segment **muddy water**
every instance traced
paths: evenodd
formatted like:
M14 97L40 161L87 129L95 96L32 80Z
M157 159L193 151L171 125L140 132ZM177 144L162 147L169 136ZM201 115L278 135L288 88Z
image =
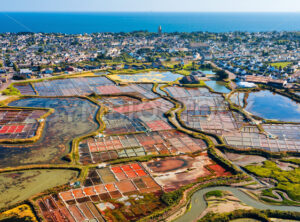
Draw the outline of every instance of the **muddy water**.
M12 102L9 106L32 107L52 108L56 111L47 118L43 134L39 141L33 144L25 146L15 145L0 145L0 167L12 166L39 163L56 163L63 162L61 159L64 155L68 153L70 149L70 144L73 139L77 137L96 130L98 127L95 116L99 107L87 100L76 98L29 98Z

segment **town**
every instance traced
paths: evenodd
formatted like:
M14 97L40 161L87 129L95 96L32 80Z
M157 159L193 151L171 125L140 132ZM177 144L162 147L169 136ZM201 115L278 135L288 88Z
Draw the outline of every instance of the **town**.
M183 69L189 71L196 70L195 65L211 64L234 74L237 81L244 81L258 83L269 81L280 86L298 88L300 73L300 52L299 48L300 32L268 32L252 33L248 32L214 33L203 32L187 33L163 33L160 26L158 32L154 33L139 31L128 33L100 33L75 35L61 34L27 33L6 33L0 35L0 45L2 50L0 60L1 83L4 84L13 80L35 79L49 77L57 75L97 70L114 70L123 69L144 70L154 68L170 70Z

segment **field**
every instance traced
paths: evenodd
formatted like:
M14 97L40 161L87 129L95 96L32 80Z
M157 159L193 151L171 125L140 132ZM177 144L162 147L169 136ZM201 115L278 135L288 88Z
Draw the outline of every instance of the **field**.
M95 202L104 201L121 198L123 196L142 193L156 192L160 190L160 187L138 163L132 163L125 165L115 165L108 168L94 169L90 171L88 176L85 181L83 187L79 188L72 189L68 191L62 192L59 194L62 200L68 205L73 205L77 203L81 203L91 201Z
M241 118L237 113L231 112L228 108L228 104L221 95L217 94L210 93L206 88L190 88L170 87L165 88L170 94L172 96L176 98L185 104L186 109L181 113L181 118L184 123L188 126L192 128L198 129L215 134L220 135L224 134L226 132L237 131L243 122Z
M41 139L34 143L13 145L4 143L0 145L1 166L6 167L43 163L52 164L66 163L65 159L71 159L73 166L82 168L80 178L75 179L79 172L68 170L30 170L0 174L0 208L15 204L47 189L66 184L65 189L42 196L38 196L33 202L45 220L50 222L107 221L135 221L165 207L162 195L168 195L171 190L176 195L189 185L196 183L206 183L208 179L219 182L218 178L232 175L227 169L211 159L206 148L212 153L212 144L199 138L205 135L190 128L221 136L226 144L238 148L260 148L270 151L300 151L300 126L296 124L263 124L258 127L250 121L240 112L230 109L230 104L224 95L210 92L207 88L199 87L188 88L170 84L165 88L166 92L158 90L164 96L172 96L170 100L152 92L153 82L173 81L179 77L171 73L154 73L150 74L124 75L110 75L116 82L121 81L127 82L119 85L104 76L85 77L51 80L16 86L23 95L38 95L34 97L25 97L8 105L19 107L36 107L51 108L55 110L47 119ZM233 154L226 154L228 159L261 177L270 177L278 181L275 189L285 191L292 200L300 200L299 169L294 164L281 162L276 164L263 158ZM42 110L19 110L5 108L0 110L0 138L27 138L34 135L38 118L46 112ZM91 100L96 99L99 105L83 98L71 97L89 95ZM99 108L106 111L99 122ZM176 100L184 104L184 110L180 110ZM176 119L170 116L175 109L178 115ZM148 84L134 84L138 82L147 82ZM261 129L265 130L266 134L261 133ZM47 98L51 96L62 98ZM273 191L268 189L264 193Z
M104 217L108 221L135 221L142 217L152 213L153 211L161 209L165 207L160 200L158 195L153 194L149 193L151 194L133 195L128 198L125 198L117 201L105 203L101 203L97 205Z
M33 195L41 192L53 187L65 184L77 176L77 172L69 170L30 170L26 171L22 171L7 173L0 174L0 194L1 198L0 203L0 208L9 206L21 201L25 200Z
M278 69L281 67L283 69L293 63L291 62L278 62L274 63L270 63L268 64Z
M46 221L80 221L97 219L99 221L104 221L98 210L100 210L103 216L106 218L107 214L103 212L103 205L111 201L122 201L123 198L134 197L131 195L145 195L145 197L153 197L145 200L146 202L155 201L149 206L155 208L162 205L154 194L143 194L146 193L159 193L161 189L159 185L154 181L140 164L136 163L129 163L131 164L115 165L108 168L92 169L89 171L88 176L83 184L79 189L75 187L69 190L61 192L57 195L49 195L39 199L36 202L40 209ZM95 205L99 203L101 202L97 209ZM142 204L142 200L138 203ZM146 209L143 206L142 209Z
M23 139L30 138L34 136L38 127L38 124L37 119L38 119L42 116L47 113L47 110L21 110L10 108L12 109L2 109L4 108L0 109L0 140L3 139Z
M253 209L253 208L245 204L236 197L230 192L220 191L212 191L207 193L206 192L205 200L206 199L208 206L209 207L205 210L205 214L210 213L214 213L219 214L227 212L232 212L233 210L242 209L248 210L249 209Z
M166 89L170 95L185 103L186 109L181 114L181 119L187 126L224 137L226 143L231 146L239 148L253 148L264 149L271 152L300 151L300 125L293 124L263 124L262 127L270 136L260 133L259 128L245 120L244 116L237 112L230 110L228 104L221 95L208 92L206 89L196 88L168 87Z
M21 220L33 222L37 222L38 221L35 216L32 210L29 205L24 204L22 205L21 205L12 209L6 211L2 213L0 213L0 220L7 219L7 218L11 219L12 222L13 218L17 218Z
M34 90L30 84L23 84L21 85L15 85L14 87L19 90L22 95L36 95L35 91Z
M37 204L42 214L45 219L45 221L54 222L52 221L61 222L69 222L82 221L89 220L93 221L105 222L104 221L101 215L98 211L94 204L92 202L88 202L76 205L73 205L67 208L62 201L57 195L50 195L43 198L40 198L37 202Z
M148 73L141 73L126 75L127 74L113 75L109 75L109 79L110 78L115 81L126 82L134 83L135 82L143 82L148 83L159 82L163 82L174 81L177 79L182 77L182 75L169 72L150 72Z
M205 154L207 153L203 153L196 157L183 156L175 157L170 157L162 159L158 159L143 163L143 165L155 179L159 185L163 188L164 191L172 191L177 189L183 186L188 184L197 182L198 179L208 176L213 176L213 172L218 176L230 175L220 166L212 162L210 158Z
M63 162L59 159L64 155L69 152L70 141L77 137L91 132L96 130L98 126L95 119L98 108L99 107L85 99L71 98L28 98L12 102L10 106L33 107L53 108L56 111L48 117L40 140L32 144L27 144L25 149L19 149L25 146L17 145L1 145L0 153L1 159L0 166L12 166L36 163L46 163Z
M267 159L261 156L256 155L252 155L238 154L226 152L225 154L228 159L236 164L240 166L244 166L252 164L259 164L265 161Z
M105 133L108 134L117 134L138 132L153 131L168 130L173 128L168 124L166 117L164 117L164 113L173 107L173 104L163 99L157 99L153 101L140 102L132 99L129 100L128 97L121 97L116 100L116 98L106 98L99 100L102 103L109 107L110 112L106 114L103 118L106 126Z
M291 199L295 201L300 201L300 169L299 167L288 171L283 170L278 167L277 164L271 161L265 161L262 166L252 165L245 166L245 170L246 169L251 172L260 177L267 178L271 178L275 179L278 183L276 184L275 189L281 190L286 192Z
M164 131L152 132L128 135L112 136L108 136L101 138L94 139L90 138L81 142L79 146L80 160L83 164L100 162L120 158L125 158L155 154L166 154L187 153L191 153L205 149L206 145L202 140L193 138L176 130Z
M228 144L239 148L248 147L263 149L274 152L295 151L300 151L300 125L280 124L263 124L262 126L266 132L267 132L274 137L270 138L263 134L259 134L257 129L248 127L248 129L244 128L244 130L225 135L225 138Z
M115 85L112 81L105 77L80 77L78 78L63 79L53 80L49 80L33 83L34 87L40 96L73 96L88 95L94 93L101 95L110 95L124 93L135 94L149 99L156 98L158 97L147 88L150 86L144 86L153 84L139 84L124 86L119 86ZM16 86L21 92L21 94L26 95L34 95L35 93L33 89L30 84Z

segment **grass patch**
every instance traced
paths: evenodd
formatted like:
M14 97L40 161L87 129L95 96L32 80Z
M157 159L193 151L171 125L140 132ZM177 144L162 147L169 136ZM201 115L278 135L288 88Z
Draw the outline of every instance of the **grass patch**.
M68 170L52 170L36 170L16 171L5 173L0 174L0 193L1 199L0 204L0 208L6 207L27 199L34 195L56 186L62 185L67 183L78 175L78 171Z
M191 71L187 70L177 70L173 73L176 73L187 76L191 74Z
M300 165L300 159L285 159L280 161L285 162L286 162L295 164Z
M14 85L10 85L9 87L2 91L2 95L21 95L20 91L14 87L12 86Z
M289 171L285 171L280 169L274 162L270 161L265 161L262 166L250 165L246 166L245 169L250 172L260 177L271 178L275 179L278 183L276 184L275 189L281 190L287 193L290 198L295 201L300 201L300 168L297 168L293 170ZM269 195L271 194L266 191L265 190L265 194Z
M215 190L213 191L207 192L205 196L206 198L213 197L223 197L223 192L219 190Z
M281 67L283 69L290 65L291 64L293 63L291 62L278 62L274 63L269 63L269 65L272 65L270 66L277 68L275 69L279 69Z
M38 221L35 216L31 208L31 207L26 204L23 204L19 206L1 213L0 219L2 222L5 221L7 222L12 221L16 222L20 221L36 222Z

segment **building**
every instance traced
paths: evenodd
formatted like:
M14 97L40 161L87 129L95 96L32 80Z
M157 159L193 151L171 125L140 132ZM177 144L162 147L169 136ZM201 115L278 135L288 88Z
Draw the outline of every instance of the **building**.
M253 88L257 87L256 84L248 82L237 82L238 89L239 88Z
M287 85L287 81L285 80L277 79L273 79L269 77L259 76L254 76L248 75L250 76L246 76L245 81L248 82L256 83L261 84L266 84L274 87L278 87L281 88L286 86Z
M30 77L32 74L32 70L28 69L21 69L19 75L21 78L30 78Z
M162 33L162 27L160 25L158 29L158 34L161 35Z
M198 77L193 75L189 75L191 76L184 76L179 82L182 84L199 84L200 82Z

